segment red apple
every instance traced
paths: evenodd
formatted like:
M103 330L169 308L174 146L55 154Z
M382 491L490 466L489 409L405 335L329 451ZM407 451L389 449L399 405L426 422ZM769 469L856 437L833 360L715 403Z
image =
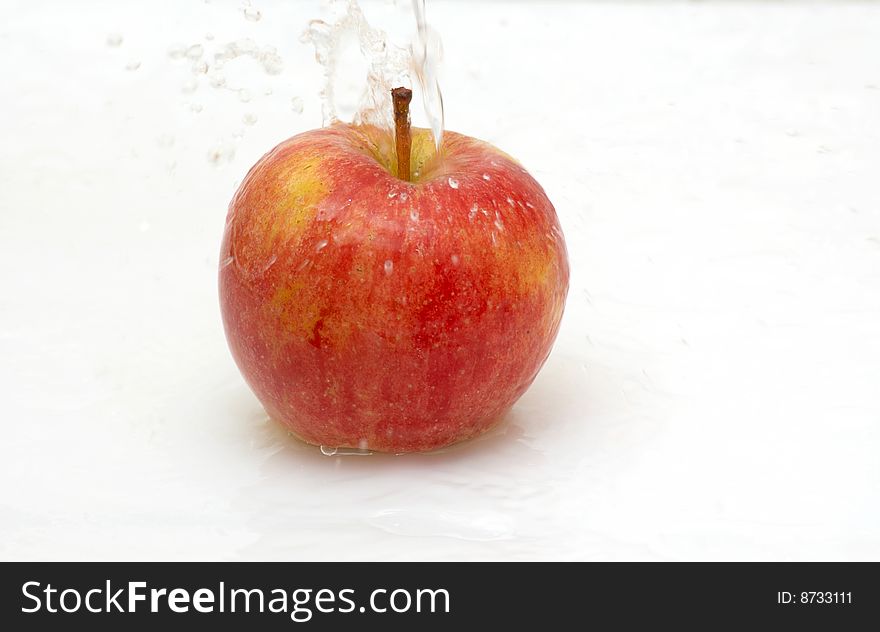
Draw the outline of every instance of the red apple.
M528 388L547 357L558 330L568 287L569 271L564 240L554 208L539 184L512 158L485 142L447 131L437 154L429 130L412 129L411 177L401 179L393 134L371 127L339 124L291 137L267 154L250 170L230 204L221 251L220 300L227 339L238 367L270 416L307 442L336 447L350 447L399 453L437 449L477 435L492 427Z

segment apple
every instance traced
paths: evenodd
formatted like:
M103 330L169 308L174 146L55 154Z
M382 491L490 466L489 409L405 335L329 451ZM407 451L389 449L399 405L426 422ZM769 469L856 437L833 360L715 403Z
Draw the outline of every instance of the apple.
M340 124L300 134L281 143L252 166L230 204L221 248L219 290L223 322L230 349L239 369L270 417L310 444L398 453L434 450L479 435L494 426L528 388L548 356L559 327L568 288L569 272L565 243L555 210L543 189L516 160L485 142L447 131L437 152L429 129L409 128L407 91L395 91L396 133L369 126Z

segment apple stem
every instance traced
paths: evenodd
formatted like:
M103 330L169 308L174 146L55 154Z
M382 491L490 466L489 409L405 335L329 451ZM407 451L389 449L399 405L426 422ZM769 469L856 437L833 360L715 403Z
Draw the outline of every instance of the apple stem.
M397 174L399 178L408 181L410 180L410 165L411 143L409 106L412 98L412 91L404 87L398 87L391 91L393 101L397 163Z

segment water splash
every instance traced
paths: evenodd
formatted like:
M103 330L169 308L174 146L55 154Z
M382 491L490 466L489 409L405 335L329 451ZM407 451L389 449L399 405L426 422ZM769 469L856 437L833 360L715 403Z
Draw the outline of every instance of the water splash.
M344 13L333 23L313 19L301 40L314 46L316 59L324 71L325 83L321 93L323 121L325 126L346 119L355 124L370 124L389 130L394 129L390 91L395 87L413 85L413 74L421 87L424 108L430 124L436 147L442 142L444 113L437 75L442 49L439 36L428 25L425 19L425 0L413 0L417 31L415 40L411 46L403 47L392 43L384 31L370 26L356 0L347 0ZM357 64L339 61L352 44L356 45L365 64L365 77L346 77L341 71L348 71Z
M440 63L442 59L442 42L438 33L428 25L426 18L426 11L425 0L413 0L414 9L417 27L417 40L411 45L412 64L421 89L425 113L430 124L436 148L439 150L442 140L444 125L444 112L442 95L439 84L438 72Z

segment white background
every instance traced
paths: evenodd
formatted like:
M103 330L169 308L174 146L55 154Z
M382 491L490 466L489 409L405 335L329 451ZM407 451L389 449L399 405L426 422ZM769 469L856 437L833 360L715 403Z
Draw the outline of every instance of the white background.
M447 127L486 139L520 159L544 186L557 207L569 245L573 279L562 329L549 362L500 430L483 439L435 455L330 457L293 440L269 421L235 369L224 340L216 295L217 258L227 202L245 171L261 154L289 135L320 125L320 70L299 34L323 9L308 2L254 2L263 19L248 22L236 2L4 2L0 38L0 559L475 559L880 560L880 5L868 3L449 3L429 0L429 17L443 37ZM202 43L208 60L218 46L243 37L279 48L285 72L270 77L248 59L228 70L229 85L250 85L251 99L192 80L191 62L169 58L169 48ZM380 2L366 7L376 25L406 9Z

